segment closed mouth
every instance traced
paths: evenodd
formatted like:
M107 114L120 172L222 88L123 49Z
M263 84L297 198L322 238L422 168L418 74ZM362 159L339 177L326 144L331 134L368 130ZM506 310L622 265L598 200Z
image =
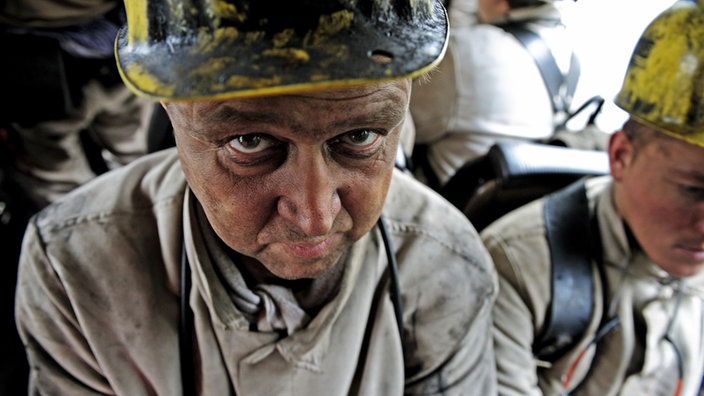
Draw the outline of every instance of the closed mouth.
M283 242L283 244L290 253L299 258L311 259L323 256L329 249L335 239L332 235L324 238L313 241L287 242Z
M704 261L704 246L700 245L677 245L676 248L681 251L688 255L692 256L694 259Z

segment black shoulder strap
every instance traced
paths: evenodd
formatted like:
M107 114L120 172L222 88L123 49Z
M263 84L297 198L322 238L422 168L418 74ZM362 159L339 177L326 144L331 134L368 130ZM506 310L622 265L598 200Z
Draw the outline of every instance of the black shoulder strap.
M550 249L552 265L552 276L551 285L552 297L545 327L534 345L534 352L537 357L544 360L553 361L580 339L589 324L593 311L593 296L592 259L595 254L592 246L591 219L583 178L566 188L546 196L544 202L544 213L548 244Z
M576 87L580 72L578 59L572 54L569 71L566 75L562 73L558 66L550 49L542 38L535 32L527 28L524 24L516 23L509 23L497 25L507 32L512 34L530 53L539 69L551 100L552 106L554 112L564 111L569 112L570 103Z

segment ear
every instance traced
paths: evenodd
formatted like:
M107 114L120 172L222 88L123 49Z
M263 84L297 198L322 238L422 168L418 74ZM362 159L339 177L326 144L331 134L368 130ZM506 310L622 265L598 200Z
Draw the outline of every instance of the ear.
M496 0L495 5L500 16L501 15L506 15L511 9L511 7L508 1L509 0Z
M481 23L489 23L497 18L501 17L505 15L509 12L511 8L507 0L486 0L485 2L477 6L477 14Z
M630 165L632 161L634 152L632 142L623 130L618 130L612 134L609 141L608 152L610 167L610 171L611 175L615 180L619 181L623 178L623 174Z

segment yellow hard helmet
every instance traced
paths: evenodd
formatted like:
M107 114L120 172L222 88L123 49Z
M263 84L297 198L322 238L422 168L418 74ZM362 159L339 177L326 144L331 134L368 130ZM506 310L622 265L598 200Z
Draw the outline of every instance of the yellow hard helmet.
M668 134L704 148L704 1L681 0L655 18L645 30L634 49L621 90L617 95L615 103L637 121L656 128Z
M443 56L447 44L448 25L446 11L438 0L178 0L125 0L128 24L119 32L116 42L116 55L121 76L128 87L138 94L156 100L170 101L242 97L317 89L335 88L418 76L435 66Z

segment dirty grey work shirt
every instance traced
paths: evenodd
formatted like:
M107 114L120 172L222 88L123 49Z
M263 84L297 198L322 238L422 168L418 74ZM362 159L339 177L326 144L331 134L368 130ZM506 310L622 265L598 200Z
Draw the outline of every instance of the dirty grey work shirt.
M189 193L174 149L144 157L132 164L94 180L41 212L28 227L21 261L16 306L18 326L31 358L31 388L33 393L62 394L181 395L178 337L180 258L183 240L189 257L193 286L188 299L194 314L195 377L202 394L318 395L495 394L495 364L492 350L490 313L497 289L497 281L488 254L471 226L459 212L401 171L394 174L384 212L397 257L403 305L405 361L385 275L387 260L377 227L354 244L346 260L339 292L305 327L286 337L274 332L252 331L244 315L225 295L224 286L213 271L211 258L218 255L204 245L184 198Z

